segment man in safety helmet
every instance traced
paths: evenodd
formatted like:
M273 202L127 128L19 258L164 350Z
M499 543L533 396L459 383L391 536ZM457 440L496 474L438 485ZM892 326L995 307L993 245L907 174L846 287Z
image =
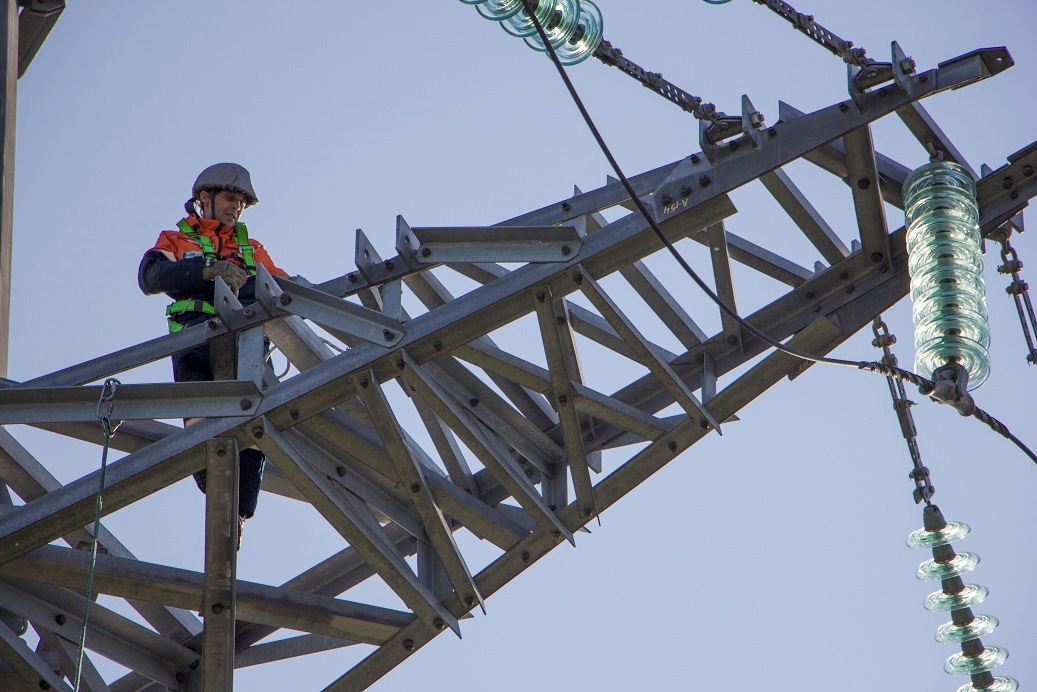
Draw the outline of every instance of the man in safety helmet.
M261 264L274 275L287 276L285 272L276 266L262 245L249 237L245 225L239 222L241 212L259 202L248 171L236 163L217 163L203 170L194 183L191 197L185 204L187 216L177 223L177 230L162 231L154 247L145 253L138 270L138 283L145 295L164 293L174 301L166 310L171 333L205 321L215 316L214 303L215 277L221 277L243 303L255 302L255 268ZM257 504L265 460L264 456L257 448L240 451L239 516L239 548L244 520L253 516ZM174 381L212 381L214 376L209 346L205 344L172 355ZM194 475L198 487L205 493L206 473L204 469Z

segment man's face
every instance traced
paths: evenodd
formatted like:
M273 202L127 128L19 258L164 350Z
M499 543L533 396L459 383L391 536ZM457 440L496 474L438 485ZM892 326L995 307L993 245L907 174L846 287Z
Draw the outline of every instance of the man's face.
M245 195L239 192L226 190L221 190L216 193L212 212L209 208L209 193L204 191L200 195L204 213L207 218L213 218L229 226L233 226L238 220L241 214L247 205L247 199Z

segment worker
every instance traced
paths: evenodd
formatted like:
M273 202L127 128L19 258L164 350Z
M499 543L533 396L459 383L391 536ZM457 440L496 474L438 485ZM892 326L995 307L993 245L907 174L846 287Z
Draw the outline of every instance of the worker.
M170 333L206 321L215 315L214 302L215 280L219 276L243 303L255 302L255 268L261 264L274 276L288 276L275 265L262 244L248 237L247 229L239 220L243 210L259 202L248 171L237 163L217 163L199 173L192 189L192 196L185 204L187 216L177 224L177 230L162 231L154 247L145 253L138 270L138 286L147 295L164 293L174 301L166 310ZM258 449L248 448L239 452L238 548L240 548L244 522L255 514L266 457ZM212 381L214 376L208 343L172 355L174 381L179 382ZM193 474L198 487L204 494L206 486L205 469ZM186 426L199 419L187 419Z

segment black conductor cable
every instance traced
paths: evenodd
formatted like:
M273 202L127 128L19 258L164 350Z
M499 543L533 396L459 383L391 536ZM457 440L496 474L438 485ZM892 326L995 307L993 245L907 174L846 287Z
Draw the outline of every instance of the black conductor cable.
M607 159L630 198L668 251L698 287L725 313L734 319L749 332L771 347L796 358L810 362L849 367L878 373L884 376L897 378L915 385L924 396L934 391L935 383L911 371L877 362L855 361L806 354L786 346L754 326L739 315L719 297L691 267L665 235L654 218L635 191L605 142L567 74L535 13L530 7L531 0L524 0L525 10L548 54L600 149ZM993 430L1012 442L1033 461L1037 464L1037 455L1009 431L1005 425L978 407L974 416Z

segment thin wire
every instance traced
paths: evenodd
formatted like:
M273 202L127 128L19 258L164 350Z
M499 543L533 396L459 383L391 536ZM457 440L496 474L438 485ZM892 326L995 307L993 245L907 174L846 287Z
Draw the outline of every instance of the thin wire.
M672 256L704 293L724 312L730 316L755 336L776 349L803 360L818 363L825 363L847 367L861 368L864 363L833 358L815 356L799 352L783 345L745 320L733 309L724 302L695 272L664 234L635 191L606 144L570 80L555 51L548 40L545 31L533 12L527 12L534 25L569 93L602 151L635 205Z
M107 461L111 438L120 425L112 426L111 416L113 411L115 393L120 383L115 378L109 378L104 384L98 406L98 414L104 434L104 438L93 529L91 543L87 585L74 681L74 692L79 692L85 649L85 643L90 609L92 602L93 584L95 575L98 541L103 504L103 492L105 485ZM101 410L106 403L108 410L102 414Z
M806 361L854 368L878 373L888 377L894 377L918 386L920 393L927 395L936 388L932 381L908 370L878 362L852 361L842 359L809 355L787 347L752 325L729 306L700 278L664 234L635 191L602 137L567 74L535 13L529 10L528 4L530 0L526 0L526 13L532 22L549 56L597 143L631 199L657 236L677 262L693 281L722 311L730 316L749 332L770 346L789 355ZM1002 423L977 407L973 416L998 433L1011 441L1032 460L1037 464L1037 456Z

